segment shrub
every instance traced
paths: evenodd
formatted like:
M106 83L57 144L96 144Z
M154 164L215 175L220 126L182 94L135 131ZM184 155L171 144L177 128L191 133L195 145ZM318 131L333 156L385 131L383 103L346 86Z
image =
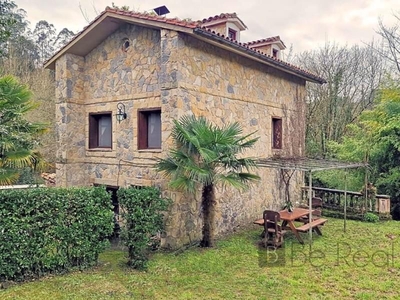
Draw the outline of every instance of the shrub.
M144 188L120 188L118 191L118 197L121 209L122 218L125 223L122 227L121 238L128 249L128 265L137 269L143 269L147 267L149 250L158 248L160 241L157 235L163 230L163 218L162 211L166 210L169 204L169 200L162 198L158 189L153 187L146 187Z
M97 261L99 253L103 251L108 242L107 238L113 231L113 217L110 196L103 188L96 187L92 188L41 188L21 190L0 191L0 280L18 280L41 276L42 274L62 272L75 267L81 268L92 265Z
M31 168L24 168L19 171L19 177L16 183L14 184L21 185L26 185L24 184L30 185L43 184L45 183L43 179L41 178L37 172L36 172Z
M368 212L364 214L363 219L366 222L377 223L379 220L379 216L375 215L374 213Z
M400 203L396 203L393 208L391 213L393 220L395 220L399 221L400 219Z

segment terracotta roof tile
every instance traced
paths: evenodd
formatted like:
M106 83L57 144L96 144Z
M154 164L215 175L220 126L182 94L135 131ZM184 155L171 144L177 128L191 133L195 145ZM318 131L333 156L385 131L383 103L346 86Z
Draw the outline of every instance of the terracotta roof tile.
M295 71L295 73L311 78L321 83L326 83L325 79L322 78L306 70L300 68L292 64L286 62L282 60L267 54L259 50L254 49L249 46L250 43L240 43L236 40L230 39L229 37L225 37L224 39L232 43L237 44L238 47L244 49L251 53L256 53L260 55L264 56L268 59L267 60L276 62L277 65L281 67L285 68L289 70ZM203 26L202 27L197 29L197 30L201 30L210 33L215 36L219 38L219 34L212 30Z
M204 23L202 24L217 20L233 18L238 18L236 13L221 13L221 14L209 17L210 18L205 18L198 22Z
M149 20L180 26L188 28L195 28L197 27L199 22L193 21L182 20L178 18L167 18L162 16L158 16L153 14L128 11L116 9L114 8L106 7L105 11L103 11L100 15L100 16L107 12L116 13L114 14L128 16L140 19ZM91 23L95 22L97 18L95 20L91 22Z
M214 20L237 17L236 13L225 13L204 19L201 21L193 21L181 20L177 18L168 18L151 14L128 11L108 7L100 14L91 22L72 38L70 42L63 47L54 55L43 64L45 65L57 55L61 51L69 45L73 41L86 31L88 27L89 27L102 17L104 14L109 13L117 15L121 15L139 19L157 21L155 22L165 23L191 29L209 33L211 37L221 38L227 41L227 42L251 53L264 56L269 61L273 63L275 62L277 66L307 77L322 83L326 82L324 79L305 70L259 51L253 49L249 46L263 42L278 39L280 40L279 36L246 43L242 43L220 34L206 27L205 24Z
M245 43L247 45L255 45L263 43L275 42L280 41L283 45L283 41L280 38L280 36L273 36L275 37L264 38L266 39L261 39Z
M238 19L244 28L248 28L247 27L242 20L238 17L236 13L235 12L233 13L223 13L207 18L198 21L199 26L207 26L207 22L208 23L219 20L229 19L234 18Z

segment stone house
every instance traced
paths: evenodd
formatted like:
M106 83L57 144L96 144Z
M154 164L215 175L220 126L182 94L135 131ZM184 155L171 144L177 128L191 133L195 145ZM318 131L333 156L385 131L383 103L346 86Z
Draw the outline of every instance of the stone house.
M162 157L172 145L170 135L174 119L186 114L205 116L218 126L238 120L246 133L257 131L260 140L248 156L263 158L274 156L291 157L303 156L305 144L305 82L324 83L323 79L281 60L281 51L286 47L278 36L247 43L240 42L240 34L247 26L234 14L223 14L195 22L106 8L97 18L45 63L45 67L54 70L56 79L57 185L62 186L105 185L114 190L121 186L160 186L164 194L172 198L173 204L166 218L167 229L163 241L165 246L173 248L201 239L201 226L200 203L196 197L168 190L167 181L154 171L153 166L157 157ZM279 209L282 204L284 192L281 173L275 169L259 168L258 172L262 179L245 193L228 188L218 189L219 213L217 224L218 233L230 232L241 226L251 223L266 207ZM294 198L299 197L303 178L300 173L292 179L291 189Z

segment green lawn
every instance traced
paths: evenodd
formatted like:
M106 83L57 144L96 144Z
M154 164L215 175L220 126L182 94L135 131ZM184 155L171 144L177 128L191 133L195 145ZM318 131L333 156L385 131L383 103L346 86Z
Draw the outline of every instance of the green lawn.
M44 278L39 281L14 286L0 292L0 299L235 299L399 299L400 291L400 223L392 221L377 224L348 221L347 233L343 233L343 220L330 219L323 228L324 236L315 237L310 256L310 245L301 246L290 233L285 236L285 248L269 253L257 246L261 227L242 232L223 240L213 249L194 248L180 254L166 253L158 253L152 258L148 271L140 272L126 269L122 264L125 260L123 252L110 250L104 253L97 268L82 272L75 272L67 275ZM392 243L391 235L395 236ZM302 235L307 239L307 234ZM273 261L278 256L277 262Z

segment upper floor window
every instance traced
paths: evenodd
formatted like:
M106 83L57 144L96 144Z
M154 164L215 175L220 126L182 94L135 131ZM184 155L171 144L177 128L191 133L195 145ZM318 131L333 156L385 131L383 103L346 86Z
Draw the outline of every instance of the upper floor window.
M272 118L272 148L275 149L282 149L282 119L280 118Z
M89 148L107 148L112 149L112 115L110 111L106 113L93 113L89 114Z
M274 58L278 58L278 50L276 49L272 49L272 55Z
M154 109L146 110L139 110L138 115L138 149L161 149L161 110L158 108Z
M237 38L237 31L234 30L230 28L228 28L228 37L231 39L236 40Z

